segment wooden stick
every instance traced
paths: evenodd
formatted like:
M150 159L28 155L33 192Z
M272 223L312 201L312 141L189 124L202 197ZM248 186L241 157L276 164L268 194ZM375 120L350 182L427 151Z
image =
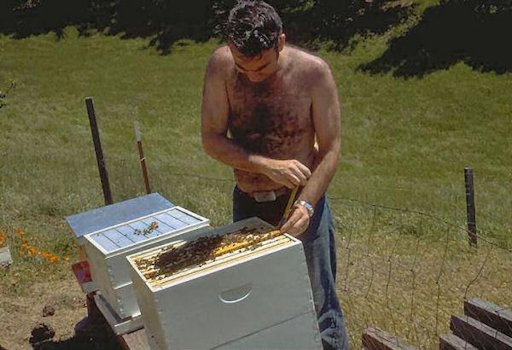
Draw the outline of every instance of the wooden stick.
M111 192L106 164L101 144L98 125L97 126L96 116L94 108L94 103L92 97L86 97L85 102L89 119L92 136L96 154L96 158L101 182L103 191L105 205L113 204L112 194Z
M279 227L281 227L286 221L287 220L291 210L292 206L295 201L295 199L299 186L298 186L294 188L293 188L290 195L289 199L282 218L279 224Z
M143 177L146 191L147 195L151 193L151 191L149 183L149 179L146 165L146 161L143 150L142 141L139 124L137 120L134 123L135 134L139 153L140 164L141 163Z

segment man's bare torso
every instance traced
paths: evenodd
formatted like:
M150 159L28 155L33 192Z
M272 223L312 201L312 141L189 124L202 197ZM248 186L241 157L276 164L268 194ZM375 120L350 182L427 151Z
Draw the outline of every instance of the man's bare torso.
M248 151L275 159L296 159L311 169L314 165L315 157L315 133L311 115L311 79L308 69L308 61L318 59L313 56L294 48L286 47L283 51L286 64L277 72L263 81L256 83L252 82L243 74L237 71L234 66L227 71L226 83L229 105L228 130L233 141ZM276 189L282 187L263 175L235 169L235 174L238 185L244 192L252 192Z

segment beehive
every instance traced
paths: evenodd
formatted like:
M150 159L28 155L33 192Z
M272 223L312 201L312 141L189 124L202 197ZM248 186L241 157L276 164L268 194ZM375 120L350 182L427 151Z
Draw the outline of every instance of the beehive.
M293 237L274 230L272 226L256 218L252 218L203 233L199 239L169 243L153 249L128 256L136 295L142 314L142 318L151 348L155 350L174 349L230 349L234 348L257 349L322 349L304 254L301 242Z
M147 249L164 244L179 237L194 237L204 231L209 229L209 220L178 206L157 212L85 235L85 247L93 280L97 284L102 296L116 314L121 319L138 316L140 312L133 292L128 263L125 256Z

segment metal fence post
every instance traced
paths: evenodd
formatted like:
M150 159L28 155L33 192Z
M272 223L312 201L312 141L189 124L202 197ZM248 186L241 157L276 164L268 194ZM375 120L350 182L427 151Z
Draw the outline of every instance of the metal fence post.
M476 227L475 206L474 190L473 179L473 169L469 167L464 168L465 185L466 193L467 215L467 224L468 230L469 242L471 246L477 247L477 231Z

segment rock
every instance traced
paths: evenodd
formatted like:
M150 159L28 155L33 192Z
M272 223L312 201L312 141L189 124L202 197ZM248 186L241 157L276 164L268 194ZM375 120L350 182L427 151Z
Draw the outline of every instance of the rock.
M9 267L12 263L12 260L9 248L7 245L6 247L4 247L0 248L0 268L5 268Z
M55 336L55 332L53 328L52 327L48 325L43 323L39 323L32 331L31 333L31 337L28 341L32 344L37 344L47 340L51 339Z
M44 309L43 307L42 316L44 317L53 316L55 313L55 308L53 306L49 305L45 305Z

